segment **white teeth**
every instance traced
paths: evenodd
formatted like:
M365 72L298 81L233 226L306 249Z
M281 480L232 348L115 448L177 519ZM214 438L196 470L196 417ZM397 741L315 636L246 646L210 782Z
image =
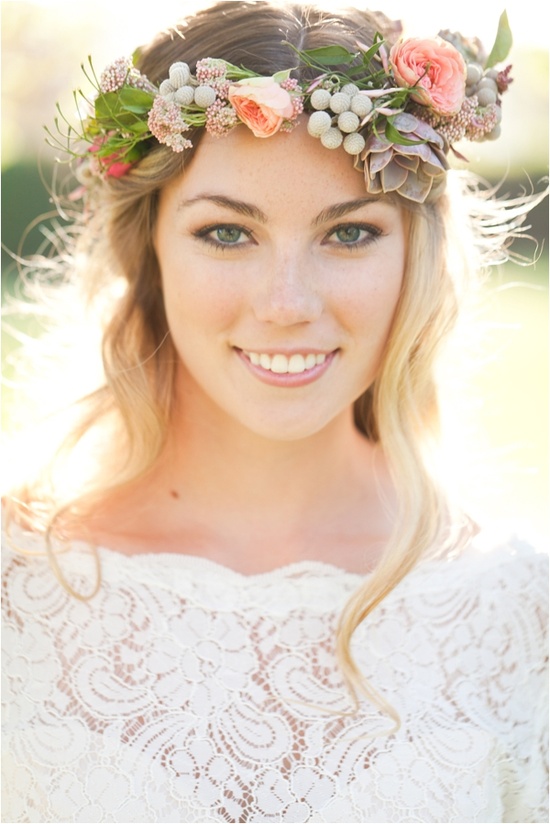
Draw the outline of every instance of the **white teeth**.
M245 351L245 354L253 365L259 365L263 368L274 373L281 374L289 373L294 374L299 374L325 362L327 356L324 354L319 354L309 353L305 355L298 353L294 354L289 357L281 353L270 355L265 353L261 353Z
M290 358L288 362L288 373L300 373L306 370L306 366L305 357L300 354L293 354Z
M264 367L265 368L269 368L272 372L280 374L287 373L289 370L289 360L285 355L281 354L275 354L271 359L270 367Z

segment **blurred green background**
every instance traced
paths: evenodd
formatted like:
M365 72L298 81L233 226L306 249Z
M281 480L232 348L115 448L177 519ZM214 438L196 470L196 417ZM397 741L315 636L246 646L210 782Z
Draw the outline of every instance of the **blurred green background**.
M548 208L546 200L532 213L531 232L540 243L536 263L530 266L507 265L494 272L486 287L480 317L482 333L473 353L474 368L465 376L446 374L450 401L446 404L448 466L453 468L449 478L476 517L484 521L499 520L544 541L548 539L548 252ZM25 232L37 217L51 210L48 192L55 153L45 145L43 125L52 126L57 100L68 114L75 111L71 91L82 83L80 67L90 53L97 68L124 54L201 3L158 0L153 7L127 2L24 2L2 1L2 300L15 289L16 268L6 250L33 253L44 238L39 226ZM532 0L516 0L506 5L515 40L511 56L514 82L504 99L503 138L496 143L468 144L469 167L494 183L506 179L503 192L517 193L548 174L548 12ZM442 27L477 36L490 48L502 7L468 0L449 8L429 2L411 4L402 0L377 4L388 16L403 19L406 34L432 36ZM8 436L20 423L14 403L9 357L16 341L5 331L2 336L4 373L8 380L3 392L2 425ZM536 247L525 243L517 250L532 257ZM25 327L33 333L32 319Z

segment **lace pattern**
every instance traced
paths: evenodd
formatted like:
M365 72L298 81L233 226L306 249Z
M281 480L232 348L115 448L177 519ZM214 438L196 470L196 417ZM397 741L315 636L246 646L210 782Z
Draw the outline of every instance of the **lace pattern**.
M355 633L353 650L364 673L398 711L403 725L396 734L386 735L391 722L365 700L354 716L334 656L334 634L339 612L361 577L321 563L301 563L262 575L244 576L206 560L180 555L124 555L100 549L104 581L99 595L82 604L66 594L54 578L46 559L4 551L4 765L3 820L74 822L534 822L545 821L545 659L546 557L516 542L483 552L471 548L454 561L426 561L410 574ZM82 546L60 558L71 584L85 590L90 560ZM41 538L21 535L17 542L40 550Z

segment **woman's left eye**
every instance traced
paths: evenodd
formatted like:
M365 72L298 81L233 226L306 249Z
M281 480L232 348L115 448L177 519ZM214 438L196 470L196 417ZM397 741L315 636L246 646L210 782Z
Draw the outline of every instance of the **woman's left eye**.
M375 241L382 233L381 229L370 224L356 223L341 224L330 231L323 242L323 245L333 245L346 248L346 249L363 247Z

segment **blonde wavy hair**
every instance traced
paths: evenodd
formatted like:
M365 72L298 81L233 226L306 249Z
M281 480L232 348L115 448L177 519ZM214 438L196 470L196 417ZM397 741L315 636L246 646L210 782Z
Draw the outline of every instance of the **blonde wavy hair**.
M400 503L395 531L376 570L355 593L341 614L336 643L341 669L357 706L358 694L363 693L399 723L393 708L365 681L353 659L351 643L354 630L427 553L457 540L446 496L430 470L426 452L438 436L439 413L435 367L441 348L455 323L468 273L477 270L483 257L502 258L504 247L519 227L527 210L524 200L506 201L497 209L489 195L480 196L474 184L459 182L455 188L449 179L448 191L433 204L410 206L408 253L402 291L381 368L373 385L355 403L355 424L371 441L379 443L389 463ZM102 352L105 383L78 403L79 419L57 455L54 464L100 427L110 426L110 444L117 443L116 462L89 477L76 496L63 498L53 485L51 469L13 494L11 507L28 523L44 522L48 538L65 519L92 508L98 500L145 474L155 463L164 444L174 396L176 353L168 332L153 237L160 190L184 170L201 139L200 131L191 136L195 148L180 155L158 145L123 178L99 181L90 192L86 211L76 221L76 231L55 263L59 271L85 279L88 300L104 302L102 313ZM184 59L193 70L197 60L211 54L265 75L294 66L294 54L285 41L302 50L338 43L350 49L369 46L378 31L391 42L399 33L399 27L380 14L352 9L334 13L302 5L279 5L269 2L221 2L163 33L139 53L138 67L156 84L166 77L171 63ZM63 582L54 552L49 550L54 570Z

